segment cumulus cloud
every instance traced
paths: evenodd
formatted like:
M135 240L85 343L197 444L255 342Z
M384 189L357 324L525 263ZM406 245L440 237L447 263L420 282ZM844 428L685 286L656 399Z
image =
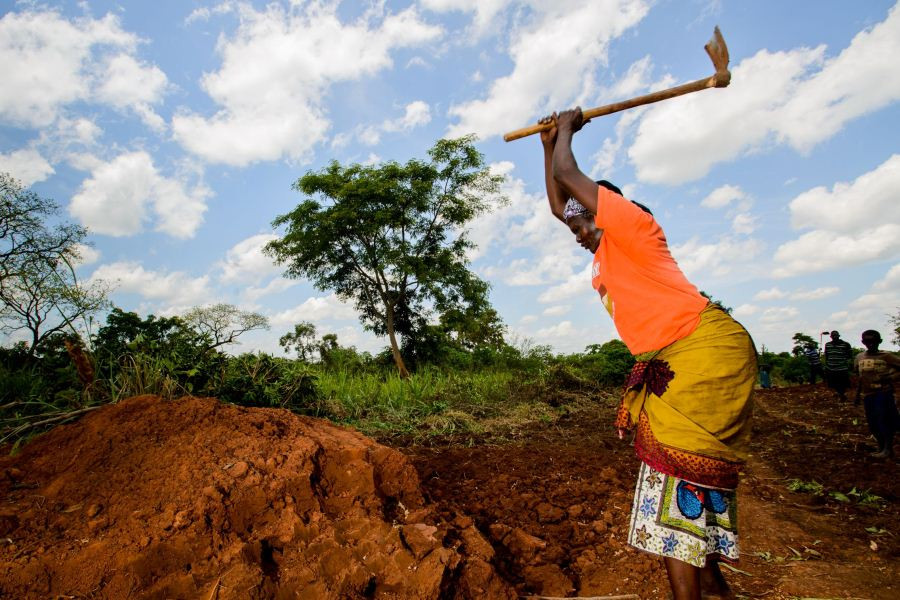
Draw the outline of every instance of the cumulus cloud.
M418 126L425 125L431 121L431 114L430 107L425 101L417 100L406 105L404 115L397 119L387 121L382 125L382 129L387 132L408 131Z
M98 261L101 255L100 251L93 247L79 242L75 247L76 254L77 258L76 263L77 266L86 266L94 263Z
M609 43L641 20L649 9L649 3L642 0L608 0L589 2L566 0L532 6L531 18L515 27L510 37L508 53L513 65L511 73L493 81L490 85L486 97L451 106L449 114L459 120L449 128L448 136L456 136L474 132L483 137L494 135L529 122L553 108L596 97L599 89L593 74L597 67L606 64Z
M754 300L762 301L777 300L787 298L794 300L816 300L829 297L839 293L840 288L835 286L824 286L811 290L797 290L790 293L782 290L777 287L773 287L769 289L758 292L754 295Z
M121 261L99 266L90 277L90 281L103 281L113 285L116 292L136 294L144 298L165 304L185 307L209 303L215 301L215 296L211 288L208 276L192 277L185 272L177 271L171 272L147 270L139 262Z
M415 101L406 105L403 116L385 121L378 126L372 125L356 127L355 133L343 132L336 135L332 138L331 147L336 148L344 147L349 144L354 134L360 143L369 146L375 146L380 142L382 133L408 132L416 127L424 125L430 122L432 117L430 106L423 101Z
M38 182L46 180L55 171L48 161L35 149L20 149L7 154L0 153L0 172L8 173L17 179L26 187Z
M445 12L456 11L474 13L468 36L465 38L475 41L489 31L496 18L505 8L514 3L513 0L421 0L421 5L425 8L435 12Z
M202 222L209 190L201 184L189 189L184 181L165 177L158 172L149 154L142 150L123 154L108 162L85 156L84 163L91 166L91 176L83 182L79 191L72 199L69 209L70 214L94 232L115 236L125 236L139 233L152 212L157 230L178 238L191 238Z
M796 229L813 229L798 238L784 243L776 250L774 276L785 277L855 265L876 260L890 259L900 254L900 204L896 201L900 193L900 155L894 155L873 171L863 174L851 183L836 183L830 190L823 186L812 189L797 196L790 204L792 226Z
M547 287L537 298L540 303L553 303L583 295L589 291L594 294L597 293L590 287L591 277L591 265L589 260L584 268L573 272L561 283Z
M671 246L671 252L682 270L689 278L693 275L704 275L723 276L741 269L749 269L764 249L764 243L758 239L724 236L716 243L705 243L699 236L695 236L682 244Z
M748 235L752 233L756 230L757 221L756 217L748 213L739 213L732 219L732 230L734 233Z
M502 191L510 200L510 204L502 210L482 215L473 220L468 227L470 239L478 246L469 252L469 258L473 261L485 256L494 248L499 248L491 254L497 257L492 263L478 269L482 275L513 286L552 285L567 281L577 269L579 273L590 266L590 256L576 244L573 237L563 224L555 218L549 210L546 197L543 193L527 194L523 180L510 176L515 164L508 162L491 164L492 173L507 176L502 186ZM512 253L523 249L526 255L513 257ZM589 277L581 280L582 288L589 285Z
M59 117L61 109L75 102L94 102L122 109L132 109L149 124L157 126L163 121L153 112L152 106L161 100L167 85L167 77L156 66L145 63L136 56L139 40L135 34L123 30L117 16L109 14L100 19L86 18L67 19L55 10L27 10L23 12L9 12L0 19L0 61L4 66L4 82L0 89L0 120L19 125L34 127L46 127Z
M208 117L183 109L173 118L172 125L175 137L185 148L211 162L242 166L255 162L277 160L284 157L294 160L307 159L314 145L322 141L330 125L322 99L332 84L373 75L392 65L391 52L398 48L415 46L437 39L442 33L442 29L422 21L414 6L394 15L379 16L372 10L353 23L340 22L337 4L312 3L285 8L273 3L258 11L249 5L239 4L240 25L233 37L221 37L217 49L223 61L219 69L203 76L202 87L220 108L214 115Z
M723 208L728 206L733 202L744 200L747 196L739 186L728 185L724 185L715 189L700 202L701 206L714 209Z
M287 279L280 277L273 279L264 286L252 286L247 288L244 294L248 301L253 303L264 297L280 293L297 285L299 282L293 279Z
M548 308L544 310L542 314L545 316L560 316L567 313L572 307L568 305L556 305Z
M794 300L818 300L833 296L840 292L840 288L835 286L824 286L810 290L799 290L791 294L790 298Z
M893 337L887 334L894 328L889 323L889 315L896 315L900 305L900 262L890 267L882 279L875 282L867 292L850 302L848 306L849 310L835 312L829 316L827 327L835 327L845 332L854 332L844 337L852 341L864 330L869 329L879 330L886 341Z
M760 309L758 306L749 303L745 303L738 306L734 308L733 313L733 317L741 318L754 315L758 313Z
M792 306L787 306L783 307L773 307L765 309L759 318L760 323L771 325L792 320L799 315L799 310Z
M761 290L754 295L754 300L772 300L785 298L788 294L777 287L775 287L765 290Z
M221 272L220 281L228 283L258 283L281 270L271 259L263 253L263 249L266 244L278 238L276 234L257 234L239 242L227 250L225 260L220 264Z
M732 83L728 88L685 96L655 105L647 111L638 128L629 156L641 181L676 185L702 177L717 163L731 160L770 144L782 143L804 153L836 133L848 122L900 99L900 78L896 77L895 57L900 53L900 6L895 4L884 21L856 35L850 45L833 58L827 58L825 46L778 52L763 50L734 66Z
M293 308L278 313L271 317L272 325L292 325L302 321L310 321L315 322L325 320L350 320L358 318L356 311L351 305L339 299L335 294L326 296L309 298L299 305Z

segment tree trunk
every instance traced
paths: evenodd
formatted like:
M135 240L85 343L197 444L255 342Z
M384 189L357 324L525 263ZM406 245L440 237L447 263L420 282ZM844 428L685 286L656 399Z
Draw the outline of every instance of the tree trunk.
M394 329L394 312L392 306L386 306L386 326L389 338L393 357L398 368L399 374L402 378L409 378L409 373L405 366L404 362L400 353Z

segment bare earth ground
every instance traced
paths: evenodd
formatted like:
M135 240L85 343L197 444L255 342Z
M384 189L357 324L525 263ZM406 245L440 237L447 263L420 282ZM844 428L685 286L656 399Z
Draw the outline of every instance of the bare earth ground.
M636 594L645 599L665 598L667 587L661 561L624 544L637 462L629 445L615 438L611 423L616 398L609 394L590 400L561 397L560 416L522 426L491 427L492 435L436 437L427 445L390 441L392 450L352 430L279 410L239 408L208 399L138 397L94 411L76 423L55 428L31 442L16 456L0 455L0 598L200 598L207 600L270 598L492 599L534 595L553 596ZM860 406L841 404L821 385L761 391L757 396L752 455L739 491L742 561L725 575L740 598L893 599L900 597L900 493L897 464L868 457L873 448Z
M867 456L876 448L868 434L862 407L839 402L824 386L804 386L758 391L756 401L753 450L739 492L742 557L737 571L722 569L739 598L841 598L900 599L900 487L897 463ZM616 439L611 426L612 408L573 412L551 425L530 428L510 443L400 448L410 455L419 473L426 497L444 519L471 517L497 550L496 567L521 595L572 596L636 594L645 599L666 598L665 572L660 559L625 546L627 521L638 464L629 445ZM789 492L790 480L823 484L818 494Z

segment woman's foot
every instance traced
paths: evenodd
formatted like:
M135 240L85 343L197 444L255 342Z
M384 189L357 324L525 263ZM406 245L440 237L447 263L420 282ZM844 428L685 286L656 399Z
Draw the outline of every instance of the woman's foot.
M721 572L718 561L710 560L700 573L701 585L701 598L729 600L733 600L735 596L731 590Z

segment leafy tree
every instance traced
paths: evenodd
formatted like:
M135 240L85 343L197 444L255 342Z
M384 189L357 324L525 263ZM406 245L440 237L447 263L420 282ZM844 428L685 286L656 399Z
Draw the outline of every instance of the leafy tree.
M195 307L184 314L182 318L185 323L200 334L206 341L204 352L229 344L236 343L237 338L248 331L264 329L269 329L268 319L259 313L243 311L230 304L220 303L209 306Z
M50 228L45 223L58 215L59 207L54 200L42 198L35 193L24 188L21 183L6 173L0 173L0 289L4 286L10 278L21 278L27 276L35 263L55 263L65 256L71 258L77 255L77 248L88 233L85 228L69 223L62 223Z
M453 306L441 313L439 320L440 328L463 349L470 350L481 347L500 348L504 343L505 326L496 310L490 306L487 296L488 288L487 284L479 280L473 280L473 284L477 289L472 290L466 295L471 299L467 305Z
M428 152L428 161L413 159L403 164L391 161L377 166L342 165L335 161L319 172L307 172L293 187L308 197L292 211L274 219L273 226L287 226L284 236L267 244L266 252L287 267L287 276L310 279L319 290L333 289L340 298L354 301L364 327L380 335L388 335L394 362L402 376L409 375L400 352L398 336L409 336L426 324L429 308L441 313L452 307L469 304L482 288L467 267L466 251L473 247L464 228L469 221L505 199L498 194L501 177L492 175L473 144L474 136L438 141Z
M318 346L316 339L316 328L312 323L304 321L295 325L294 331L284 335L279 339L279 343L286 352L294 351L302 361L307 362L312 358L314 352Z
M26 189L16 180L7 174L0 173L0 331L9 334L21 331L28 332L27 352L30 357L36 353L40 344L55 334L66 331L76 334L75 323L81 319L86 318L106 305L107 288L101 283L83 284L78 281L74 266L79 257L79 248L87 232L82 227L67 223L49 227L46 222L58 215L59 207L53 200L45 199Z
M136 312L126 312L114 306L107 316L105 325L99 328L93 339L95 353L106 356L118 357L128 352L146 352L161 346L169 349L176 344L178 340L195 340L197 335L190 331L179 317L157 317L151 314L143 320Z
M889 321L893 327L893 340L892 340L894 344L900 346L900 308L898 308L896 314L889 317Z
M794 343L792 350L792 355L798 356L802 355L806 347L811 345L814 346L819 346L815 339L801 332L798 332L793 335L792 339Z
M73 257L62 254L56 258L34 256L20 263L15 274L8 276L0 287L0 330L7 334L23 331L28 333L27 347L30 355L34 355L42 343L54 334L65 331L78 335L75 325L78 321L99 311L107 305L108 288L101 281L87 284L79 283L71 261Z

